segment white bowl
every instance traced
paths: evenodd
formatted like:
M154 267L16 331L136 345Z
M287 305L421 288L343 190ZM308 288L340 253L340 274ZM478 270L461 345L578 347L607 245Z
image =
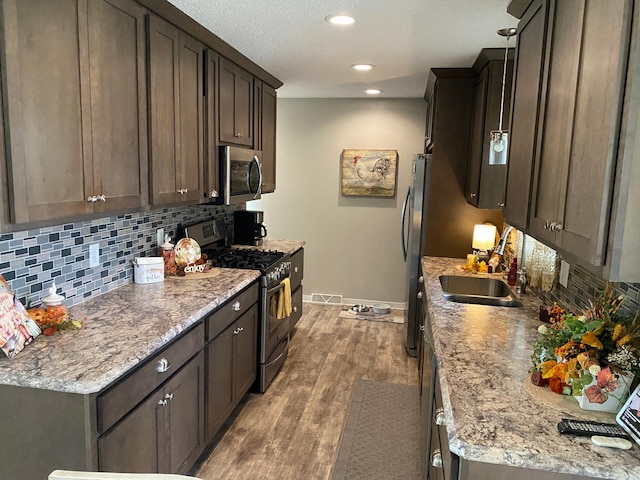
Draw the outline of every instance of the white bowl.
M391 308L390 305L383 303L377 303L372 305L373 312L377 314L386 314L390 313Z

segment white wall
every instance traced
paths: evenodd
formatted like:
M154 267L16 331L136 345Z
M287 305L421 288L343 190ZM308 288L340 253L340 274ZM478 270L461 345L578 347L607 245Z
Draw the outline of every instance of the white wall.
M407 268L401 254L400 221L402 203L409 184L412 155L422 152L427 104L421 99L279 99L277 106L277 188L274 194L266 195L260 200L247 203L248 210L263 210L269 237L305 240L304 294L320 293L341 294L347 299L361 299L367 302L379 301L403 303L407 301ZM342 197L340 191L340 156L343 149L362 149L397 149L399 156L396 194L394 198Z

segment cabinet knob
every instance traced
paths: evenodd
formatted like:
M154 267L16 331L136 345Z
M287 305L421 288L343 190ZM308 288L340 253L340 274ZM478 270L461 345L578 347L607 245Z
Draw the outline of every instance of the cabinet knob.
M424 282L424 278L421 274L421 276L419 276L417 280L419 284L423 284Z
M242 327L240 327L235 330L234 330L233 334L236 335L242 332L243 330L244 332L244 328Z
M498 202L498 204L497 204L499 208L503 208L505 205L505 203L503 202Z
M440 449L434 449L432 453L431 461L431 465L436 468L442 468L443 466L442 454Z
M158 401L158 405L165 406L166 406L168 402L166 402L168 401L163 399Z
M172 400L174 395L172 394L174 393L167 393L164 398L167 400Z
M474 198L478 195L476 193L470 193L470 198Z
M423 292L418 292L416 296L419 299L423 298Z
M554 224L552 230L557 232L563 230L563 225L561 224Z
M87 197L87 202L96 203L98 201L98 197L94 195L95 196L91 196Z
M297 273L298 273L299 270L297 266L295 267L294 268L294 272Z
M293 312L296 313L297 313L298 309L297 306L294 306L293 308Z
M239 311L241 309L241 305L239 301L235 301L232 306L232 310L237 311Z
M158 363L156 370L159 373L163 373L167 371L170 367L170 363L169 362L166 358L162 358Z
M182 188L178 190L178 193L182 195L188 193L188 189L182 189Z
M442 426L445 424L445 420L444 409L442 408L437 408L434 413L434 421L437 425Z
M425 329L425 325L420 325L419 329L421 330L419 331L424 331Z
M219 194L217 190L212 190L210 193L210 197L212 198L216 198L220 195Z
M101 201L102 202L106 202L106 196L104 195L99 195L98 197L97 195L97 200Z

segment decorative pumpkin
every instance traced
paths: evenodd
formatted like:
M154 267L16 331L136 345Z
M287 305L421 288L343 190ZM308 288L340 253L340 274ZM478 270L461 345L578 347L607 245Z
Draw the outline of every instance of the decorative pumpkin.
M26 310L28 314L31 319L36 322L36 324L40 327L44 325L45 325L45 312L43 308L30 308Z

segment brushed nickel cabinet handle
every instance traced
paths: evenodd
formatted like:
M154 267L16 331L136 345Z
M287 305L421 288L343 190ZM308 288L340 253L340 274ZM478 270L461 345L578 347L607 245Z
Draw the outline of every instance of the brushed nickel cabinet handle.
M298 309L297 306L294 306L293 308L293 312L296 313L297 313Z
M232 308L235 311L239 311L241 309L241 305L239 301L237 301L233 303Z
M436 425L443 426L445 423L445 419L444 412L443 408L437 408L434 413L434 421Z
M167 400L172 400L173 398L173 393L167 393L164 398Z
M91 196L87 197L87 202L96 203L98 201L98 197L94 195L95 196Z
M165 406L166 406L168 402L166 402L168 401L163 399L158 401L158 405Z
M98 200L102 202L106 202L106 196L104 195L100 195L97 197L97 201Z
M472 198L474 198L478 195L475 193L470 193L470 197Z
M433 467L437 468L441 468L443 467L443 463L441 451L440 449L435 449L432 453L431 463Z
M215 198L216 198L220 195L219 194L217 190L212 190L210 193L210 197Z
M423 298L423 292L418 292L416 295L417 298L419 299Z

